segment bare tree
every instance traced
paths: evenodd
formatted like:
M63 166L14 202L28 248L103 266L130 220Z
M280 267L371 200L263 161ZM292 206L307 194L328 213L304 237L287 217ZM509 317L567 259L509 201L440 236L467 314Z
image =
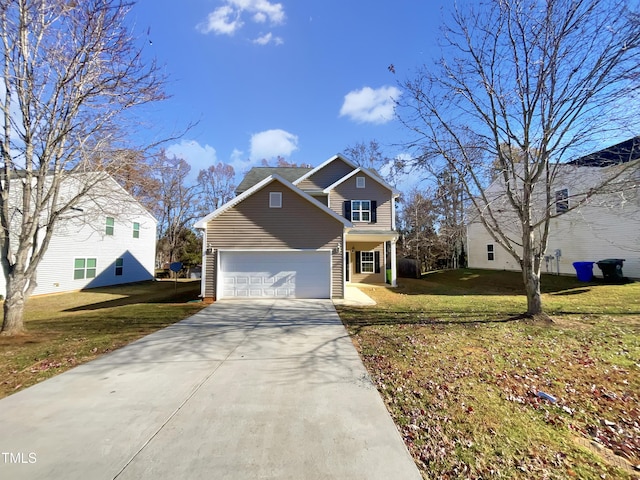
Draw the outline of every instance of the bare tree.
M193 220L201 215L198 200L197 184L189 184L188 177L191 167L184 159L173 156L169 157L163 149L152 159L152 170L158 186L158 201L152 211L158 220L158 226L159 248L157 254L161 263L178 261L178 253L182 247L182 243L185 238L184 230L189 228Z
M234 181L235 175L234 168L230 165L219 162L218 164L212 165L205 169L200 170L197 180L201 194L202 208L202 214L205 215L221 206L225 203L233 198L236 186Z
M80 2L49 0L0 0L0 32L3 57L0 99L3 129L0 135L0 153L2 160L0 183L0 244L2 268L6 281L6 293L2 334L18 334L24 330L23 311L25 301L36 286L36 271L59 221L100 179L99 175L77 176L78 172L89 170L97 158L108 159L114 145L123 144L133 107L163 98L163 79L152 62L146 65L124 20L131 3L117 0L84 0ZM72 196L65 187L69 179L85 178L86 182Z
M414 165L429 165L432 170L452 169L460 180L478 218L490 234L521 266L527 297L527 315L543 314L540 286L541 261L547 245L550 219L555 215L553 185L566 160L577 156L614 131L618 137L626 126L636 124L635 109L627 107L640 86L637 80L640 69L640 27L636 3L623 0L484 0L479 2L469 2L455 10L444 32L443 56L436 65L425 66L405 86L406 92L398 109L400 120L416 134L414 146L419 149ZM496 158L499 175L492 195L487 194L487 174ZM606 184L620 178L622 169L614 169L611 178L588 188L592 195ZM498 191L503 201L496 202ZM516 157L508 152L522 152Z
M359 166L369 169L378 174L381 168L391 161L383 153L378 142L374 139L367 142L358 142L352 146L348 146L344 151L345 155Z

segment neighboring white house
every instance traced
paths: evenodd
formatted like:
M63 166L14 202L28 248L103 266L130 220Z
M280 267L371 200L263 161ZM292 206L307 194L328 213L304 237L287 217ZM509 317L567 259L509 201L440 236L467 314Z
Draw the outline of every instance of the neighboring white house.
M565 274L576 274L573 262L602 260L612 258L625 259L623 273L626 277L640 278L640 197L638 189L640 182L640 169L637 139L633 139L562 166L553 185L552 195L555 200L551 205L538 204L538 211L543 212L547 207L555 217L550 220L548 243L543 260L542 271ZM477 217L467 227L468 266L472 268L511 270L520 270L518 263L504 248L495 241ZM512 215L501 193L504 189L500 181L496 181L484 192L494 201L493 212L502 212L496 205L503 201L505 208L501 221L514 239L519 239L520 232L518 219L507 220ZM634 154L631 162L598 161L598 154L602 155L633 141L632 150ZM620 174L602 194L589 193L591 189L616 174ZM594 264L594 275L601 276L601 270Z
M111 177L100 173L100 179L90 191L73 203L73 208L64 213L56 227L49 246L37 270L36 287L32 295L56 293L153 279L155 263L156 219ZM86 174L80 174L66 181L60 195L70 199L86 182ZM5 294L5 278L0 274L0 293Z

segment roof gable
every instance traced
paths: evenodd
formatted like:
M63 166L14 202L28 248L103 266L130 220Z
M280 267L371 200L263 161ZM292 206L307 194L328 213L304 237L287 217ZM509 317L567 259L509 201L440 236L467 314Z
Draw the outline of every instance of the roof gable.
M354 169L358 168L356 164L340 154L336 154L321 164L314 168L309 171L294 181L293 180L293 184L296 185L323 169L330 164L339 159Z
M359 173L363 173L364 174L384 187L390 190L394 196L398 196L400 193L391 186L377 176L372 173L368 170L362 167L358 167L353 171L349 174L343 177L334 183L323 190L324 193L328 193L342 183L352 177Z
M312 197L296 187L290 182L277 174L272 174L267 177L241 194L220 207L200 220L195 224L195 228L202 229L206 228L207 222L235 206L258 191L275 181L280 183L287 188L301 197L301 201L306 201L340 222L346 227L352 227L352 223L335 212Z

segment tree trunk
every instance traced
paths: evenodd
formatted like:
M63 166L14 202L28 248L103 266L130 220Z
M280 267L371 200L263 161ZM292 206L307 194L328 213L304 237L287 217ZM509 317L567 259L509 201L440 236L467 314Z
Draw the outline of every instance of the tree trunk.
M24 282L19 281L9 278L7 284L6 298L4 304L4 319L0 333L7 336L23 334L26 330L24 326L23 316L25 303Z
M535 237L533 229L529 227L524 233L523 238L523 253L521 263L522 272L527 300L527 315L532 317L534 316L543 315L543 311L540 287L541 268L540 255L536 256Z
M523 268L523 276L527 299L527 316L534 316L542 314L543 312L540 287L540 272L534 271L531 264L529 268Z

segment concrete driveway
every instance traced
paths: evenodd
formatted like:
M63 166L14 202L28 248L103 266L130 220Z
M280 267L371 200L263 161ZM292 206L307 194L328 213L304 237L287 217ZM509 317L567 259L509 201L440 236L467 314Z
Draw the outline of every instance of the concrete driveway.
M258 301L222 301L181 322L146 337L126 347L0 401L0 479L268 479L417 479L421 477L329 300L262 300Z

